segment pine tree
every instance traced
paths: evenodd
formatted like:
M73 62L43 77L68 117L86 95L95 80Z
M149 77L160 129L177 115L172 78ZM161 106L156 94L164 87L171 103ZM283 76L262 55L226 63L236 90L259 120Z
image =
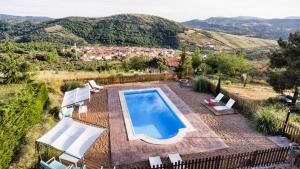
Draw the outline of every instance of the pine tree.
M300 31L297 32L293 33L289 35L288 41L284 41L281 39L278 40L278 44L280 48L270 53L269 57L270 59L270 68L271 66L270 75L269 84L273 86L273 87L276 91L281 92L286 89L292 89L294 90L294 94L292 102L294 105L298 97L298 92L299 94L298 88L300 85Z

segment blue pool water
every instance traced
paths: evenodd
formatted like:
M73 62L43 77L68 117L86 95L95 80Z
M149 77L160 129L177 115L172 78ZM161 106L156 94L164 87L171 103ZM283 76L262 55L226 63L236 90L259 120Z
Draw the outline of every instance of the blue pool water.
M124 92L124 96L126 101L133 128L135 134L144 134L149 137L156 139L166 139L171 138L177 134L180 128L185 128L185 125L183 123L173 111L162 97L157 90L147 90L143 91L132 91Z

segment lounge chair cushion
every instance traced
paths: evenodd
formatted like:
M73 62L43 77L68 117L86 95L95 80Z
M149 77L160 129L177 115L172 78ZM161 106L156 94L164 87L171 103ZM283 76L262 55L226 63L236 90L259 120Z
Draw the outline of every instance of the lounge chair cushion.
M160 156L157 156L153 157L149 157L150 166L152 167L155 166L163 164L162 163Z
M218 111L226 110L231 109L225 106L214 106L213 108Z
M215 97L214 101L215 99L216 102L220 102L221 100L224 96L224 94L220 93Z
M214 106L214 109L218 111L226 110L231 109L235 102L233 99L229 99L229 100L226 104L225 106Z
M234 106L235 101L233 99L229 99L229 100L225 106L229 108L232 108L233 104Z

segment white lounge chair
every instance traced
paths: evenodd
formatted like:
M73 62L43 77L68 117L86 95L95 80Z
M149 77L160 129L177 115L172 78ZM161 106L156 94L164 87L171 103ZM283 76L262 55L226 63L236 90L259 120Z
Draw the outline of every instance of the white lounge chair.
M208 99L203 101L207 104L216 103L217 103L221 101L221 100L224 96L224 94L220 93L213 99Z
M162 162L160 156L155 156L153 157L149 157L149 161L151 169L153 167L154 167L162 165Z
M97 85L95 81L94 80L90 80L89 83L93 90L94 89L101 90L105 88L102 86Z
M178 153L174 153L176 154L168 154L168 156L171 162L174 164L177 162L177 163L183 161L181 157Z
M213 108L218 111L226 110L231 109L235 102L234 100L230 98L228 102L227 102L225 106L214 106Z

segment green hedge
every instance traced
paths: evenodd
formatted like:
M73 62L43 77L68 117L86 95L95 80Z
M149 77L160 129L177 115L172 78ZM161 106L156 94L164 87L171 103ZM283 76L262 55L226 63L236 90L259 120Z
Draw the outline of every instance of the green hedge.
M198 79L194 80L193 85L193 89L198 92L209 92L211 88L211 84L208 78L204 76L200 76Z
M6 103L0 107L0 164L0 168L8 168L9 165L15 153L18 149L23 139L27 132L33 125L37 124L41 120L43 111L48 101L48 91L45 84L41 83L37 83L33 84L28 84L25 89L24 89L14 97L12 98Z

